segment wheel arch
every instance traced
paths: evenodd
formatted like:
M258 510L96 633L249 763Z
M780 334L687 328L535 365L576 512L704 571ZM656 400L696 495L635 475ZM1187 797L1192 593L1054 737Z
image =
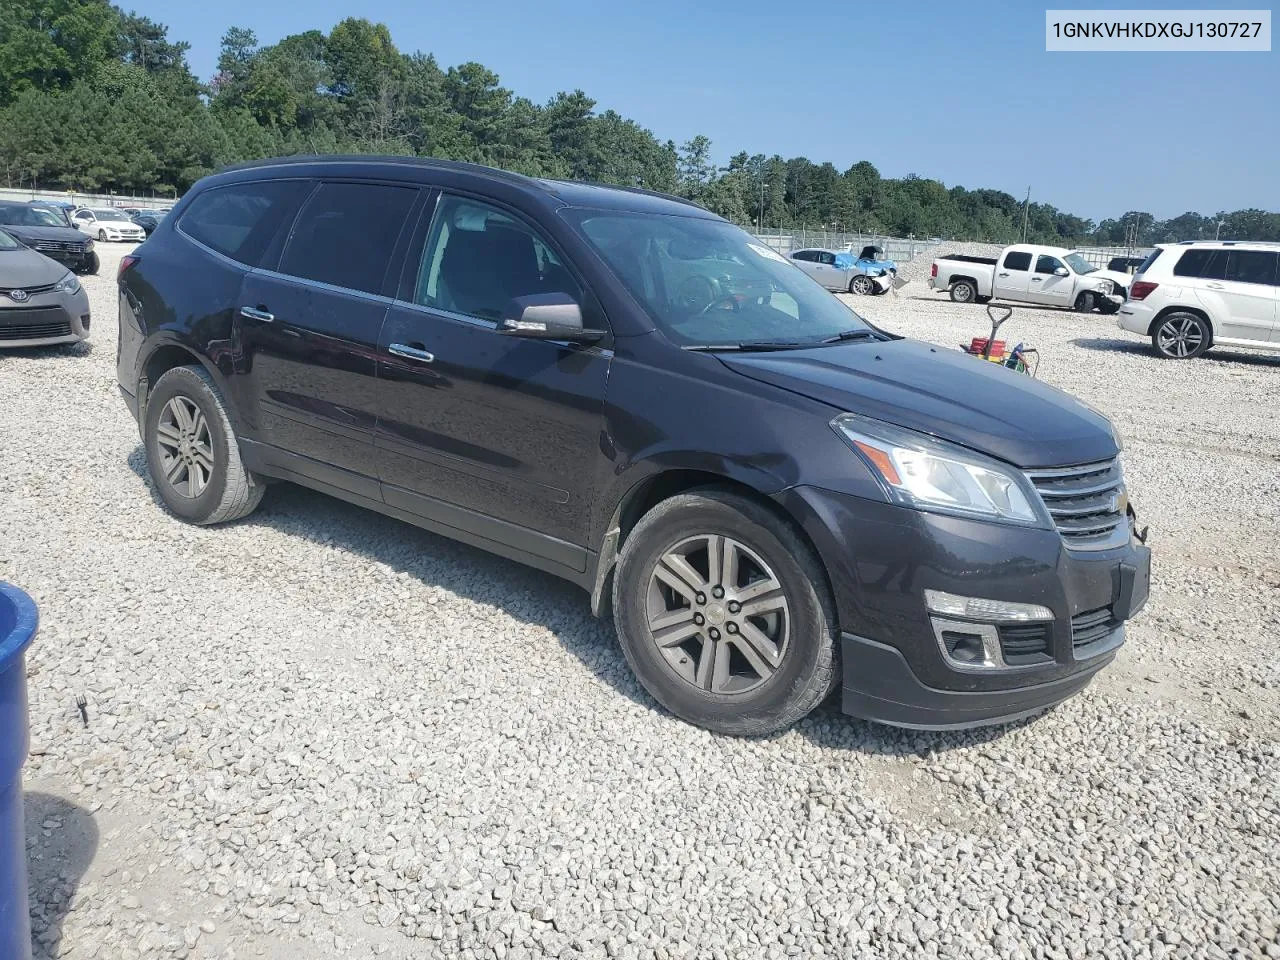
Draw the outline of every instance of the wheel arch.
M1178 305L1173 305L1164 308L1157 313L1150 323L1147 330L1147 336L1153 336L1158 324L1169 315L1176 313L1188 313L1200 318L1207 324L1209 335L1209 341L1205 349L1213 345L1215 331L1213 320L1203 308Z
M591 593L591 610L596 617L608 617L611 612L612 581L618 555L628 536L642 517L658 504L674 496L702 489L713 489L735 493L762 506L790 528L802 543L808 547L822 572L824 581L817 586L826 592L834 607L834 594L829 573L822 553L799 521L774 498L746 481L698 468L670 467L651 474L632 485L618 502L600 540L594 584Z
M175 338L155 339L139 356L137 372L137 397L139 426L145 425L147 400L153 386L164 373L176 367L192 365L199 366L209 373L221 393L233 426L239 431L239 418L234 405L230 403L225 377L218 369L190 345Z

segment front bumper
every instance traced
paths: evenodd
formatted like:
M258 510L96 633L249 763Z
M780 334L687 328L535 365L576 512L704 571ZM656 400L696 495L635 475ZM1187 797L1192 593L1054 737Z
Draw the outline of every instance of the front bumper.
M961 728L1011 720L1046 708L1074 694L1111 660L1124 641L1124 623L1144 605L1149 590L1150 551L1133 537L1122 546L1096 551L1069 551L1057 531L993 524L922 512L812 487L794 487L777 495L782 506L800 522L820 552L833 589L842 636L844 709L850 714L895 725L934 729ZM961 668L944 653L940 619L926 608L924 590L1049 608L1054 619L1033 626L1005 624L994 629L1008 664L1000 669ZM979 633L990 625L971 625Z
M43 346L76 342L89 337L90 309L87 295L82 287L76 294L54 293L38 294L19 306L6 300L0 302L0 348Z
M77 245L63 242L53 243L33 243L32 248L43 255L60 263L72 270L78 272L87 267L94 257L93 240Z

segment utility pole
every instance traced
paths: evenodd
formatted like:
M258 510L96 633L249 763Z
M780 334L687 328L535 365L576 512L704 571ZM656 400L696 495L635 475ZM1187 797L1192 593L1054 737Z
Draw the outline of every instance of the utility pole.
M1031 188L1029 184L1025 202L1024 200L1024 220L1022 234L1022 242L1025 244L1027 237L1029 214L1029 207Z
M1221 229L1226 220L1220 219L1217 223L1217 227L1215 233L1215 240L1220 240L1220 235Z

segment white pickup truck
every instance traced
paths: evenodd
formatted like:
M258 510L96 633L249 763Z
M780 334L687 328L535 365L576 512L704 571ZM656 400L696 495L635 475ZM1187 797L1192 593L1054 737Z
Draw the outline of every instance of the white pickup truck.
M933 290L948 291L952 300L958 302L985 302L993 298L1064 307L1087 313L1097 309L1105 313L1115 313L1124 300L1131 277L1123 273L1095 268L1078 252L1063 248L1021 244L1006 247L996 259L958 255L940 257L933 262L929 284Z

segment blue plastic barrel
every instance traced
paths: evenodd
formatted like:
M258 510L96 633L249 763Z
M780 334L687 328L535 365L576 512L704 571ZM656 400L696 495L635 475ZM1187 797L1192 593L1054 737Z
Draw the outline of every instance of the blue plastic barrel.
M28 710L26 690L25 652L37 630L38 616L35 604L26 593L0 581L0 959L29 960L31 952L21 773L29 748Z

